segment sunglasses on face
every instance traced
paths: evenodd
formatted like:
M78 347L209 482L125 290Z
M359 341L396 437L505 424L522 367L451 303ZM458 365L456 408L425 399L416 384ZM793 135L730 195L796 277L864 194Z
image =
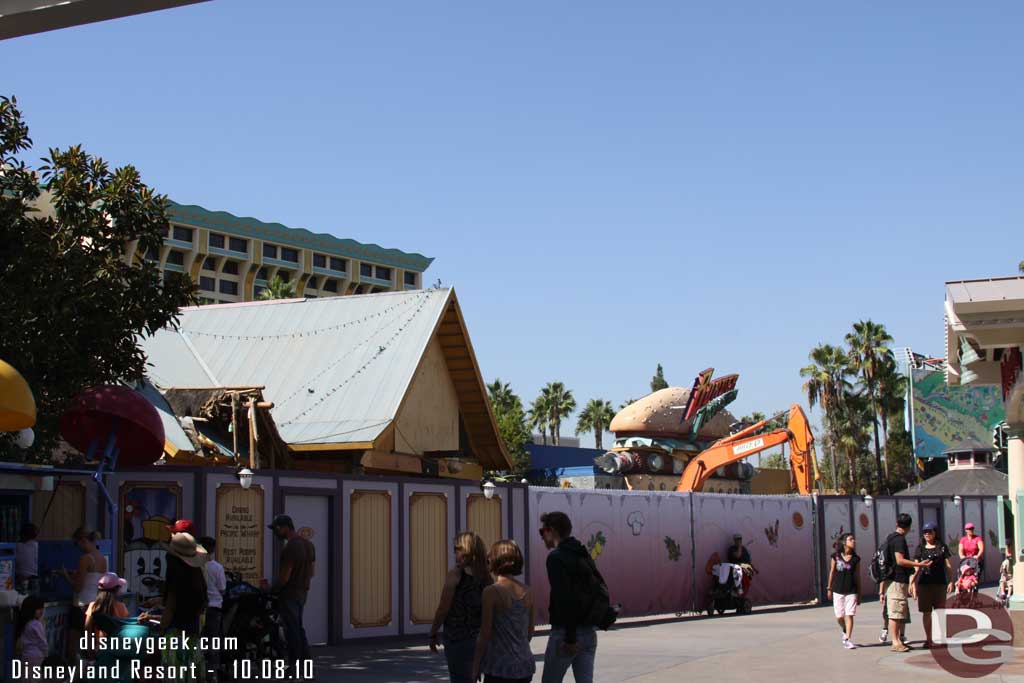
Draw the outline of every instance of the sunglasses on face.
M545 535L545 534L549 529L546 527L543 527L539 529L538 530L539 535L542 539Z

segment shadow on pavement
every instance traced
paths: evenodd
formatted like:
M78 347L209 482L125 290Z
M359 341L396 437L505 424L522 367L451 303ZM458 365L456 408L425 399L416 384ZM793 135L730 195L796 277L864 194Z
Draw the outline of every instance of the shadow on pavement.
M376 682L404 683L442 681L449 681L444 655L431 653L426 647L415 647L409 642L404 643L392 641L388 643L378 642L359 645L346 645L338 647L317 648L314 654L317 681L321 679L358 682Z

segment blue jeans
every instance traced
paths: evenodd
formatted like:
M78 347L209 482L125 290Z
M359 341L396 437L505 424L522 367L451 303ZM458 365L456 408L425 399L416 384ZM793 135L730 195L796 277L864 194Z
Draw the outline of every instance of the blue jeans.
M280 615L283 622L289 660L292 661L311 658L309 647L303 624L303 614L304 602L294 598L282 598L280 600Z
M580 650L574 655L565 654L562 650L562 646L565 642L566 633L564 627L553 627L546 646L542 679L542 683L560 683L571 666L576 683L593 683L597 644L597 636L595 628L591 626L579 626L577 630L577 643Z
M444 643L444 652L446 659L451 683L474 683L472 677L472 671L477 639L471 638L462 640L451 642L446 639Z

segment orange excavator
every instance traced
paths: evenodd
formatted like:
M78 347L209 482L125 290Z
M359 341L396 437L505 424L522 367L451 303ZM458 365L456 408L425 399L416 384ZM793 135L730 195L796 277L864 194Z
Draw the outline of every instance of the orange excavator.
M676 490L680 492L701 491L704 483L717 469L746 458L752 455L783 444L789 444L791 470L796 490L801 494L807 495L812 493L819 476L813 443L814 439L808 419L800 406L794 403L790 409L787 427L761 433L766 426L785 412L747 427L736 433L720 439L688 461Z

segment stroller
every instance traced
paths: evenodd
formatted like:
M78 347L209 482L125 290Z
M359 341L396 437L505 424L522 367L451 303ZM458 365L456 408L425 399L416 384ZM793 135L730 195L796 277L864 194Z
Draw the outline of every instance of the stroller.
M735 609L740 614L751 614L753 605L747 596L750 588L753 571L751 565L746 565L727 563L720 563L712 566L712 586L708 597L707 616L713 616L715 612L721 616L726 610Z
M958 578L955 585L956 593L954 601L957 607L970 607L974 605L979 591L979 581L978 577L979 569L979 564L977 559L973 557L963 558L960 564L958 572Z

